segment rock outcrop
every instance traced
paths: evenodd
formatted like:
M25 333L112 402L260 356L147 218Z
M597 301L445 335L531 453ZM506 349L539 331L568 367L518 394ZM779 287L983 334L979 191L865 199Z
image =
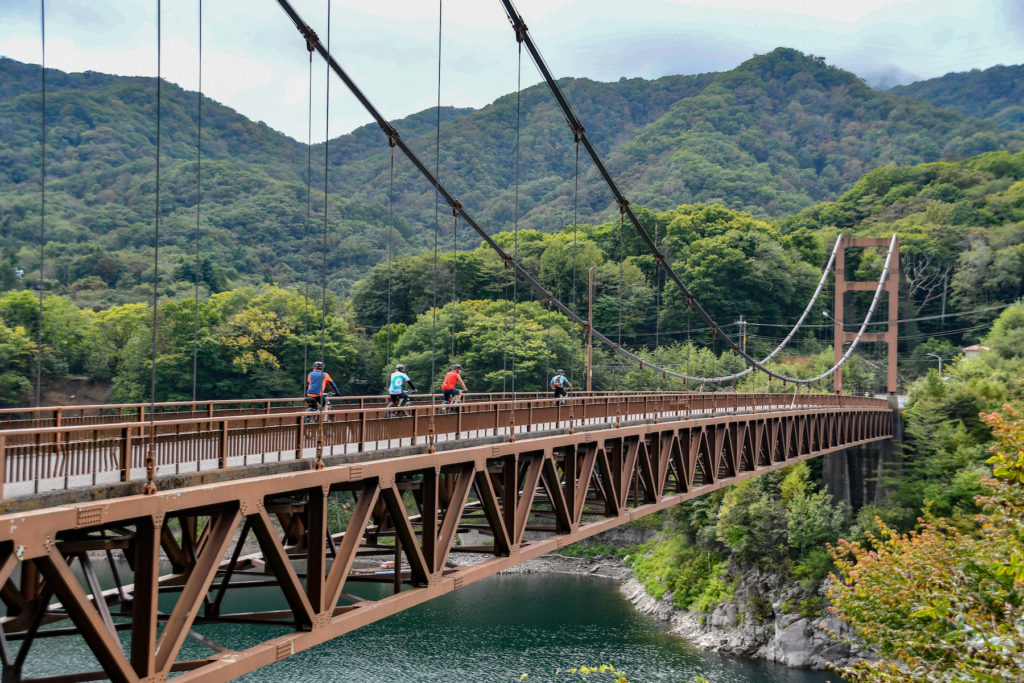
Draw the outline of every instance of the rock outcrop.
M824 597L824 586L815 594L783 582L776 576L758 570L745 574L741 584L732 597L718 605L708 615L684 611L672 605L672 593L666 593L661 600L655 600L638 580L631 576L622 582L621 591L639 611L669 624L670 630L700 648L738 656L763 659L794 667L824 669L829 665L843 666L866 655L829 634L849 635L846 626L833 615L802 616L799 611L809 598Z

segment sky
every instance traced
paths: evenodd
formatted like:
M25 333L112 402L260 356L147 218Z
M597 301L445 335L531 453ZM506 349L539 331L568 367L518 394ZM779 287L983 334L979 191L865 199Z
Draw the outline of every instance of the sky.
M823 57L829 64L852 71L877 88L906 83L954 72L1024 63L1024 0L515 0L516 4L554 77L586 77L600 81L730 70L748 58L782 46ZM517 89L517 45L500 0L291 0L299 15L315 29L337 60L385 117L394 120L437 105L439 79L441 105L479 108ZM199 88L200 58L203 94L301 141L336 137L372 120L336 77L329 84L325 65L316 56L311 67L303 40L275 0L202 0L202 22L199 18L200 0L163 0L161 9L160 74L190 91ZM151 77L157 73L157 0L45 0L45 63L63 71L91 71ZM42 62L40 0L0 0L0 55L35 64ZM540 81L540 76L524 50L521 81L524 88Z

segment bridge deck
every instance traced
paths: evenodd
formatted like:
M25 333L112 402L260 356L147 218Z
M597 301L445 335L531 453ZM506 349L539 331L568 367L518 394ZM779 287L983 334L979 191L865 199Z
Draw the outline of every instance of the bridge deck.
M754 412L790 407L829 407L839 402L835 396L716 393L578 395L564 401L535 397L497 401L486 395L474 397L453 413L436 404L422 402L398 413L379 406L367 406L367 397L347 397L323 416L295 410L295 399L270 400L223 406L214 412L215 404L162 404L158 419L146 420L146 404L128 404L104 411L102 407L45 409L13 419L14 411L7 411L8 424L24 425L33 417L31 425L0 431L0 484L3 495L0 511L46 503L68 502L89 494L107 496L139 492L147 477L147 455L153 453L153 475L165 487L246 475L248 467L254 475L274 470L264 466L316 459L318 450L322 457L351 456L353 460L454 445L458 441L526 435L538 431L607 426L625 421ZM873 399L845 396L846 405L870 404ZM79 491L65 496L33 497L47 491ZM213 414L196 418L197 406ZM110 486L134 481L136 486ZM181 407L188 409L188 417L181 417ZM136 415L126 421L126 410Z
M173 673L179 680L226 681L528 559L741 480L812 457L892 437L895 414L884 401L853 397L725 395L669 396L663 404L646 406L647 423L615 426L628 415L643 420L642 403L623 397L619 411L593 416L602 398L587 403L588 419L604 421L605 429L570 429L563 405L504 403L478 407L496 433L497 442L428 453L409 454L207 484L0 515L0 596L6 608L1 651L7 680L31 680L33 642L51 638L73 638L87 642L101 669L69 671L49 680L164 680ZM279 608L252 613L225 597L260 585L281 591ZM252 642L233 650L215 642L205 627L226 622L251 624ZM218 433L231 435L238 420L270 428L276 418L298 430L302 415L213 417ZM393 585L393 596L365 601L346 591L346 583L371 580ZM501 418L526 416L533 410L537 418L510 442ZM117 586L105 590L96 579L97 563L114 568ZM483 560L471 566L454 566L448 561L452 551L478 554ZM393 418L394 429L411 430L401 438L422 438L410 418ZM184 656L186 639L198 641L209 654ZM158 427L153 436L182 433L171 421ZM459 416L431 414L437 437L440 420ZM6 642L22 642L16 657L9 654ZM244 550L248 538L255 538L259 553ZM486 541L467 546L470 530ZM48 434L68 434L53 427L38 431ZM535 430L553 423L556 429L541 434ZM379 563L390 558L393 570Z

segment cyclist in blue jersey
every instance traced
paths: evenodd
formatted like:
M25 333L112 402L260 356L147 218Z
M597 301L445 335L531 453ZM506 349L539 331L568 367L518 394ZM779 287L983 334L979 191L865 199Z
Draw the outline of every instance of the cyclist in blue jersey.
M553 391L553 398L557 399L566 396L567 390L572 388L570 381L564 376L564 370L558 369L556 375L550 380L550 385Z
M329 387L333 390L335 394L340 394L340 391L331 377L324 369L324 363L320 361L315 361L313 365L313 369L309 374L307 378L306 403L312 408L319 409L323 403L325 390Z
M416 391L414 384L406 373L405 365L396 365L395 371L391 374L388 387L389 402L396 407L409 398L408 394L405 390L406 384L410 390Z

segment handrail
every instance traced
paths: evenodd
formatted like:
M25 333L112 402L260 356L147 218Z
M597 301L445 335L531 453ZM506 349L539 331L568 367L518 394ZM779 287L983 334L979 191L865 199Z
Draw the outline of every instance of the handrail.
M811 410L823 413L889 410L885 399L825 394L691 393L596 394L555 399L551 397L468 402L449 412L450 406L424 402L399 408L382 405L344 406L328 411L291 410L194 416L169 413L157 421L136 418L96 424L60 424L0 430L0 489L6 497L28 495L39 491L146 480L146 456L151 448L157 476L244 466L315 458L319 463L321 456L358 454L478 438L530 438L536 431L572 433L576 428L602 429L637 420L722 419L740 412L747 414L805 414Z
M885 399L855 396L837 396L830 394L797 395L795 404L792 394L774 394L707 392L687 394L662 393L660 397L698 399L706 400L724 396L737 397L778 397L777 404L795 412L799 409L817 407L876 408L888 405ZM263 413L163 420L156 423L157 428L190 425L201 425L228 422L250 422L254 420L280 420L286 418L312 418L322 413L303 411L267 414ZM44 434L64 434L79 431L94 431L98 429L115 429L130 428L146 432L150 426L150 422L126 421L118 423L108 423L93 425L64 425L51 427L21 428L0 430L0 434L8 437ZM342 416L368 414L381 415L396 411L430 411L437 414L448 405L424 403L396 408L385 405L368 407L355 410L332 409L323 413L336 419ZM544 407L557 405L562 399L541 398L490 403L500 409L508 410L512 407L521 407L531 404L536 408L538 401ZM716 408L721 409L761 405L753 402L741 405L737 400ZM636 396L624 394L615 398L630 398ZM463 407L479 405L483 402L472 404L462 403Z

